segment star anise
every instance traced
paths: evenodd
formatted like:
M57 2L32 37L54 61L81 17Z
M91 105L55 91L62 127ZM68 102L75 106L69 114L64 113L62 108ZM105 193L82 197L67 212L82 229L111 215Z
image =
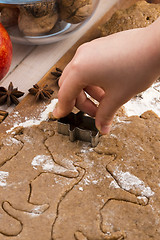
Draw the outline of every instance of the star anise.
M19 98L24 95L24 92L18 91L18 88L13 88L13 85L11 81L8 87L8 91L6 88L2 87L0 87L0 105L4 105L2 104L7 103L8 108L13 102L16 106L19 102L18 98Z
M54 79L56 82L58 86L58 82L62 74L62 70L60 68L56 68L56 71L50 73L54 76Z
M54 91L52 89L48 88L48 85L46 85L42 87L41 87L37 84L33 85L33 88L31 88L28 90L30 94L31 93L33 95L35 95L36 101L39 99L50 99L52 94L53 94Z

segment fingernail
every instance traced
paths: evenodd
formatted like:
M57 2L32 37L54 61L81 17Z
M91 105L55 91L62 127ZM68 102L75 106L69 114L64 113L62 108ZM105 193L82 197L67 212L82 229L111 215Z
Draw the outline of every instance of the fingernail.
M56 108L52 113L52 114L55 119L59 118L57 116L57 113Z
M102 126L101 126L99 130L102 135L104 135L109 134L109 133L111 129L111 125L104 125Z
M49 120L54 121L58 119L52 114L54 113L50 112L49 112L48 117Z

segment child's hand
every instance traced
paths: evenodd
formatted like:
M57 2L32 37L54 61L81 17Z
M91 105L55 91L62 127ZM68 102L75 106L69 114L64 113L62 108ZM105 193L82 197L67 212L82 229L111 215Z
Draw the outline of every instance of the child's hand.
M147 89L160 74L159 65L160 67L160 50L156 50L160 47L159 38L154 32L156 27L151 27L129 30L92 41L81 46L77 51L74 57L64 70L59 82L60 88L58 96L58 105L52 114L57 118L63 117L73 110L74 106L88 114L96 117L96 125L102 134L107 134L110 129L115 112L125 103L136 94ZM98 108L92 101L87 98L86 93L87 93L99 102Z

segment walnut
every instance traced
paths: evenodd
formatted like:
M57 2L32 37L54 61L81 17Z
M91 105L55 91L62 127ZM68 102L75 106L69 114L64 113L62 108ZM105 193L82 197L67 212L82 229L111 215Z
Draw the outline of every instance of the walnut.
M130 7L130 8L123 10L119 10L115 13L113 15L110 20L105 23L101 28L102 36L106 36L118 32L130 29L136 28L140 28L145 27L152 23L159 17L160 17L160 4L152 4L148 3L145 1L140 1L135 4Z
M4 27L9 27L17 24L18 22L19 9L17 8L12 8L4 7L1 12L1 23L2 23Z
M32 4L27 4L20 8L25 12L30 15L37 18L42 17L54 12L56 8L56 5L55 0L51 0L53 1L39 2Z
M24 6L19 8L20 10L20 12L18 20L18 25L19 29L24 35L28 35L33 36L44 34L48 32L53 28L56 23L58 19L58 15L57 13L55 1L51 1L53 2L43 3L37 3Z
M87 18L87 17L91 15L93 9L92 0L58 0L58 2L60 18L65 21L71 23L75 24L81 22Z

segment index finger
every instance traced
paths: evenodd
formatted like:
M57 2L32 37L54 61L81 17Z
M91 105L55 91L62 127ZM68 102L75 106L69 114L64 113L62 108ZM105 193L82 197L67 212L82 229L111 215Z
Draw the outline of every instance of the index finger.
M53 112L54 117L56 118L60 118L65 116L70 113L75 105L77 96L78 96L85 86L83 86L80 74L73 70L69 71L68 72L67 77L66 74L63 74L63 78L64 80L60 83L62 83L59 90L58 97L58 103L56 108Z

